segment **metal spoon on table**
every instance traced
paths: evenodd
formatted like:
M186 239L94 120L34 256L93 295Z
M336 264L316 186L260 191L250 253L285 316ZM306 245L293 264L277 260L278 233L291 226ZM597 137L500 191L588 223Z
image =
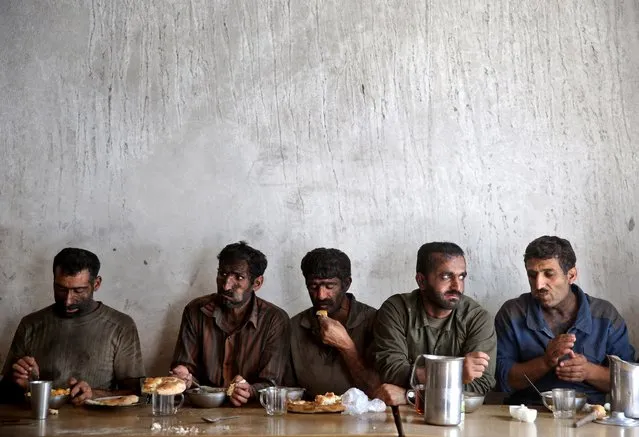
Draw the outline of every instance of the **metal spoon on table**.
M229 416L227 417L209 418L205 417L201 417L201 419L208 423L216 423L220 421L225 420L238 418L241 416Z

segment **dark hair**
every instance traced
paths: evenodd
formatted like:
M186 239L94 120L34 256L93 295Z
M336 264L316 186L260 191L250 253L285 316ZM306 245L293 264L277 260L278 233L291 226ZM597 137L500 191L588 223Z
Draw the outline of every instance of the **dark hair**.
M542 236L529 243L525 251L524 258L524 262L534 259L540 259L544 260L553 258L557 259L564 273L565 274L576 265L576 255L569 241L556 236Z
M351 277L351 263L349 257L343 252L334 248L316 248L305 255L301 262L301 270L306 280L313 279L319 279L338 278L343 282Z
M441 257L446 258L451 258L460 256L464 257L464 252L457 244L450 242L432 242L422 245L418 251L416 267L416 272L426 275L438 265Z
M53 274L55 275L58 268L61 273L68 276L74 276L85 270L89 270L90 280L91 282L95 280L98 275L100 267L100 262L97 256L93 253L84 249L78 248L64 248L54 257L53 264Z
M222 250L217 257L220 263L232 263L242 261L246 261L248 264L251 277L251 281L264 274L267 266L267 258L262 252L249 246L245 241L240 241L240 242L227 245Z

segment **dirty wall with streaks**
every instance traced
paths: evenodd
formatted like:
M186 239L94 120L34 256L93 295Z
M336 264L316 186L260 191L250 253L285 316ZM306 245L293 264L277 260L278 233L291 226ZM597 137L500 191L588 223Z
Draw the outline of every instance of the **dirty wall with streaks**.
M59 1L7 0L0 3L0 167L0 362L5 355L20 317L52 302L51 258L69 244L94 250L103 261L103 287L95 297L134 316L140 331L148 372L156 374L167 370L183 306L194 297L213 291L217 252L227 243L244 239L267 254L270 263L261 295L286 309L291 316L309 305L299 267L301 256L316 246L335 246L347 252L353 261L353 290L362 301L378 307L390 294L412 290L416 250L426 240L454 240L467 251L469 275L466 289L494 314L503 301L528 290L521 256L528 241L542 234L558 234L574 242L582 285L588 293L610 299L629 322L633 343L639 340L637 281L639 190L637 182L639 127L639 1L377 0L365 2L249 0L229 1Z

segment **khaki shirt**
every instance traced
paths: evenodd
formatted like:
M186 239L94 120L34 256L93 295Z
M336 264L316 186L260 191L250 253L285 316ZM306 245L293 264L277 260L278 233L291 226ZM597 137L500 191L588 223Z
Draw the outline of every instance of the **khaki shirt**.
M338 350L322 343L319 337L319 323L312 307L292 317L291 326L291 359L286 380L287 385L295 385L306 389L305 397L311 397L328 392L333 392L340 395L350 388L355 386L347 365ZM351 293L347 293L347 298L351 298L351 305L345 329L355 344L358 352L367 366L373 367L370 351L373 337L373 325L375 318L376 310L368 305L358 302ZM367 388L357 387L363 390Z
M377 312L377 319L374 330L374 350L376 366L382 381L408 388L413 363L420 354L428 354L460 357L470 352L477 351L485 352L491 357L488 367L482 376L465 385L464 390L485 394L495 386L496 348L496 336L492 319L487 311L471 298L464 295L440 329L435 329L429 324L423 304L420 289L413 292L391 296Z

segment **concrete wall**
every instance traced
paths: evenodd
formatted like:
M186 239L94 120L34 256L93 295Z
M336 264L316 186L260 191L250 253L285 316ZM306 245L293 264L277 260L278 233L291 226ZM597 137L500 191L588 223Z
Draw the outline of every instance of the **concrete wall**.
M571 240L577 251L581 285L590 293L611 300L629 322L633 341L639 340L639 299L633 287L639 279L637 266L639 189L637 182L639 127L639 1L603 0L518 1L500 0L457 1L443 0L289 2L274 0L204 1L67 1L3 0L0 4L0 260L0 358L4 357L20 317L52 302L51 258L63 247L74 244L97 252L103 263L103 286L96 298L132 315L139 326L149 373L165 373L172 352L182 308L191 298L213 291L217 252L227 243L245 239L268 255L270 263L261 295L294 314L309 305L299 268L300 257L316 246L336 246L350 254L354 269L354 291L362 301L378 306L392 293L412 290L416 250L427 240L453 240L468 250L468 291L494 314L503 301L528 290L521 256L527 242L542 234L558 234Z

